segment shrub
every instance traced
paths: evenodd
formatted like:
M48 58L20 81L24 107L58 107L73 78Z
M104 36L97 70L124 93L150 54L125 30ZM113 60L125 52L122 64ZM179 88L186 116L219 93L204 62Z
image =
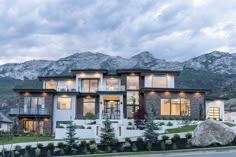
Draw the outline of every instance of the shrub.
M186 139L191 139L192 138L192 134L190 133L188 133L185 135Z
M87 129L92 129L92 127L90 126L88 126Z
M82 125L80 125L79 124L78 129L84 129L86 128Z
M19 151L18 152L21 150L21 146L17 145L15 147L15 151Z
M128 125L132 125L132 122L128 122Z
M171 138L172 143L173 142L175 142L179 140L180 139L180 135L176 134Z
M95 140L91 140L90 139L89 144L94 144L95 143L96 145L96 141Z
M40 157L41 153L41 150L38 148L36 148L35 151L35 157Z
M93 153L97 151L97 147L96 143L93 143L89 145L89 147L90 149Z
M127 137L126 136L125 141L131 143L131 139Z
M37 148L42 149L43 147L44 146L40 143L38 143L37 146Z
M143 142L143 138L142 137L138 137L137 140L137 142Z
M169 139L169 136L163 135L162 138L163 141L165 141Z
M126 129L128 130L132 130L133 128L128 126Z
M63 149L65 145L64 144L63 142L58 142L57 146L58 148Z
M159 125L160 126L165 125L165 123L164 122L160 122Z
M168 126L173 126L173 123L172 122L168 122L167 125Z
M54 143L48 143L47 148L50 150L54 150L55 148Z
M84 147L85 145L86 147L87 143L84 139L82 142L81 140L80 146Z
M87 114L86 112L85 119L94 120L96 118L95 114L94 114L90 112L88 112Z
M32 147L31 145L26 145L25 148L25 150L30 151Z

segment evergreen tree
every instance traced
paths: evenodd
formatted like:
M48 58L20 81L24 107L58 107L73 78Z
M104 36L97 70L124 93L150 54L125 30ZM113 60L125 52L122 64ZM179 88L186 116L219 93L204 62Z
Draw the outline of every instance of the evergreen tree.
M159 134L154 130L158 130L158 126L157 125L154 121L152 116L148 116L147 123L146 121L145 126L146 126L144 134L145 140L149 145L149 147L152 147L150 146L154 143L158 143L158 138ZM150 149L152 148L150 148L148 148Z
M80 138L76 137L76 131L75 133L76 129L76 125L74 124L73 123L72 118L69 122L69 123L66 128L67 129L67 133L65 134L67 134L67 138L65 138L65 142L66 142L69 149L73 148L78 142L78 139Z
M137 127L141 126L139 125L144 125L147 119L146 117L147 117L146 109L145 109L144 105L141 105L139 109L138 108L137 112L134 113L134 122Z
M101 139L101 143L106 146L107 146L108 151L110 152L111 150L110 146L115 144L116 142L117 144L117 139L115 138L114 129L112 126L112 125L111 121L107 118L106 119L103 123L104 126L101 129L101 133L100 135Z
M14 136L17 135L18 131L18 127L16 119L14 117L13 124L11 130L11 131Z

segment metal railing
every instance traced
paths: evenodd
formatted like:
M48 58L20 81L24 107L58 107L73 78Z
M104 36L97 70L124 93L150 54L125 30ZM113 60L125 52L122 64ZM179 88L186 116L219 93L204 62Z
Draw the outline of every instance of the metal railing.
M24 109L26 108L11 108L10 114L23 115L48 115L50 114L48 109L46 108L42 108L38 109L36 108L34 109L30 108Z
M111 87L107 86L101 85L103 86L99 86L98 91L125 91L125 86L122 85L118 86L109 86Z
M121 115L120 112L113 112L105 113L107 112L102 112L102 119L107 119L105 118L112 119L117 119L115 120L121 119Z

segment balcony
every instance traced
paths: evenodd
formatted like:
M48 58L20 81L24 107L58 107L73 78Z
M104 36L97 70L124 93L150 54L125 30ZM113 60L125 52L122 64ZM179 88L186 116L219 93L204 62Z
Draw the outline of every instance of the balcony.
M47 108L43 108L42 110L42 108L38 109L32 109L16 108L11 108L10 115L33 115L31 116L40 115L50 115L49 110Z
M111 87L105 86L99 86L98 91L125 91L125 86L112 86L114 87L110 86Z

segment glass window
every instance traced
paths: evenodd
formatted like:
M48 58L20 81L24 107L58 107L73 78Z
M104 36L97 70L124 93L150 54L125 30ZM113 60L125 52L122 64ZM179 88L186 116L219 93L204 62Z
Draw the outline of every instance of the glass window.
M170 115L170 99L161 99L161 115Z
M30 97L24 97L24 106L25 110L26 108L30 108Z
M190 116L190 100L188 99L161 99L161 115L168 115L181 116L179 115L186 116Z
M181 99L181 115L188 116L190 116L190 100L188 99Z
M128 92L127 93L127 104L129 104L132 105L130 104L137 105L139 104L139 92L137 91L130 91Z
M56 91L57 87L57 82L52 80L48 81L47 80L45 86L46 88L47 89L55 89Z
M128 105L127 108L127 118L133 118L133 113L134 115L135 111L136 113L139 108L139 105Z
M108 78L110 79L106 79L106 89L110 90L114 90L119 88L119 79L115 78Z
M215 120L219 120L220 118L220 108L218 107L209 107L208 110L208 118Z
M66 126L71 122L69 121L56 121L56 128L66 128Z
M81 83L82 83L81 88L82 86L82 91L88 93L93 93L97 91L98 87L98 79L83 79Z
M38 102L38 97L31 97L31 107L32 109L36 109L37 107L37 102L38 104L37 100Z
M162 75L164 76L153 76L152 79L152 87L157 88L167 88L167 80L166 76Z
M134 90L139 89L139 77L137 76L127 76L127 89L129 89Z
M58 101L57 108L63 110L67 110L71 109L71 97L58 97Z
M180 114L180 99L171 99L171 115L174 115L179 116Z
M87 115L85 114L89 112L95 114L95 98L84 98L83 101L83 116Z

